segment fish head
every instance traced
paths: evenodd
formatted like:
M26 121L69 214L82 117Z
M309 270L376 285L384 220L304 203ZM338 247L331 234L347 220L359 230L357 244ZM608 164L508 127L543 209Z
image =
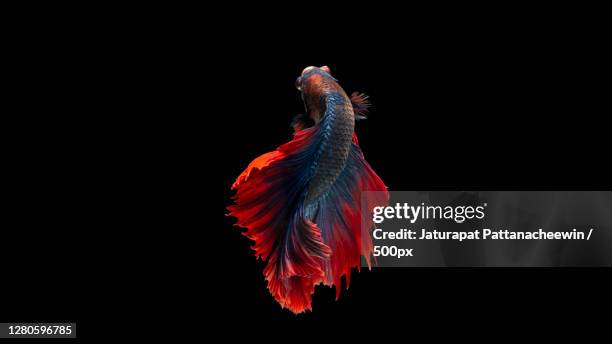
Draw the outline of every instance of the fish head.
M298 90L302 92L305 88L306 84L313 79L329 78L335 81L337 80L331 75L330 67L326 66L317 67L313 66L308 66L303 70L301 74L296 80L295 85Z

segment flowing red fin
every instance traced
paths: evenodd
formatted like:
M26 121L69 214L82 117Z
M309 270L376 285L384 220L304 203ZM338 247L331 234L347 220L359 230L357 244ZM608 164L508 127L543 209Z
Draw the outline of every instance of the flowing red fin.
M248 179L252 174L254 174L268 166L272 161L284 158L284 153L277 151L273 151L262 155L252 161L245 170L241 173L233 184L231 188L235 189Z
M341 282L342 276L346 276L346 288L350 286L350 270L355 267L359 268L361 264L360 257L364 256L369 265L372 252L372 242L370 232L373 227L373 221L367 217L362 218L361 208L363 195L363 201L368 208L378 205L384 206L388 204L389 195L386 186L365 160L357 144L353 144L345 169L336 181L328 193L319 201L318 210L314 220L322 230L323 241L329 246L332 252L330 260L324 262L325 278L323 282L327 285L335 285L337 299L341 292ZM362 220L367 222L363 223L366 233L362 233ZM378 191L373 193L363 194L363 191Z
M311 296L314 291L314 286L324 279L323 261L328 260L331 253L330 249L322 240L320 228L313 222L305 218L302 208L304 191L308 180L306 173L314 150L312 144L317 132L316 126L295 133L293 140L281 146L275 151L263 155L251 163L234 184L236 192L234 198L235 204L228 207L229 215L237 217L237 225L246 228L244 235L255 241L253 248L256 256L268 261L264 271L270 292L281 305L296 313L311 309Z
M295 248L297 252L286 254L286 250L272 257L264 270L264 274L269 283L269 290L277 301L284 307L295 313L300 313L311 309L311 301L315 285L323 281L324 275L322 268L322 261L327 260L331 252L330 248L322 242L320 229L313 222L300 218L295 231L300 234L293 237L288 249Z
M270 292L280 305L297 314L311 309L311 301L315 286L320 283L336 287L336 299L340 296L342 288L342 277L345 276L345 287L349 288L351 268L360 267L360 255L365 256L369 266L373 243L369 234L373 224L369 217L361 218L362 191L380 191L371 195L366 193L362 199L369 207L388 204L388 194L385 185L365 160L357 143L357 136L353 135L353 143L345 168L327 193L313 204L304 205L304 196L308 183L308 172L312 162L312 155L317 146L315 142L318 126L296 131L293 140L279 147L276 151L265 154L254 160L232 185L236 189L235 204L228 207L229 215L237 217L237 225L247 229L243 234L254 241L253 249L257 256L267 261L264 273ZM364 236L361 229L362 220L367 230Z

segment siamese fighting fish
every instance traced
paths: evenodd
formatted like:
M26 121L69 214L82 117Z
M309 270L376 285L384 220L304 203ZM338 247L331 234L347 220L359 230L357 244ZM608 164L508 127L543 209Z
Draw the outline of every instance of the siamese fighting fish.
M229 215L237 219L236 225L247 229L242 233L254 242L255 256L267 262L263 272L270 292L280 305L297 314L312 309L311 302L315 287L320 284L336 288L336 300L340 295L343 275L347 289L350 282L351 269L361 267L361 256L364 256L369 267L372 250L371 230L373 225L371 218L362 215L362 201L369 207L388 204L387 187L364 158L355 133L355 122L364 118L370 104L367 96L355 92L349 97L332 75L329 67L310 67L304 69L296 81L296 88L300 90L306 113L295 117L292 124L294 131L292 140L257 158L242 172L232 186L236 192L233 198L234 203L228 207ZM362 231L362 224L366 230L366 236ZM365 191L379 191L372 193L362 193Z

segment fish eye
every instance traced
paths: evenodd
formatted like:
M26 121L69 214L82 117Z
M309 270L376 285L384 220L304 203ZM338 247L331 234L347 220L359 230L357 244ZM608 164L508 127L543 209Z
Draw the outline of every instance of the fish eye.
M295 87L298 88L296 89L300 91L302 90L301 85L302 78L300 77L298 77L295 82Z

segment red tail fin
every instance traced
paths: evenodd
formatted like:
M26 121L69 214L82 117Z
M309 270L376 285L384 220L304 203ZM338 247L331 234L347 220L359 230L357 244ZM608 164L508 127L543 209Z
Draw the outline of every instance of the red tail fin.
M339 297L341 290L341 277L346 275L346 287L350 286L350 273L352 268L360 266L360 256L364 256L368 263L373 250L371 238L368 231L372 229L373 221L368 217L362 219L361 208L362 197L368 209L376 205L387 205L389 198L386 186L365 160L355 138L345 169L335 182L327 196L320 201L315 221L322 229L323 241L332 249L332 254L324 269L326 273L325 284L336 286L336 296ZM363 194L363 191L380 191L377 193ZM362 224L368 232L362 234Z
M274 151L263 155L252 162L238 178L232 187L236 189L235 205L228 207L229 215L237 217L237 225L247 229L243 234L255 241L254 248L256 256L268 261L264 271L270 292L281 305L296 313L311 309L311 297L317 284L335 285L339 297L342 276L346 274L348 287L351 268L360 266L360 256L364 255L368 260L372 250L372 243L368 235L364 240L361 234L361 191L384 191L382 199L366 199L366 202L387 202L388 198L385 185L366 162L357 144L356 136L344 170L328 192L313 204L305 205L304 198L309 179L308 173L316 146L313 142L316 138L317 126L297 131L293 140Z
M270 292L281 305L297 313L311 308L310 300L315 285L321 282L324 275L321 262L327 259L331 253L328 246L323 243L319 227L304 217L302 208L304 192L308 180L304 175L310 161L310 156L314 151L311 144L317 128L308 128L295 133L294 139L288 143L281 146L276 151L265 154L254 160L232 185L237 191L234 199L236 204L228 207L229 215L237 217L237 225L246 228L244 235L255 241L253 248L257 257L268 261L264 272Z

